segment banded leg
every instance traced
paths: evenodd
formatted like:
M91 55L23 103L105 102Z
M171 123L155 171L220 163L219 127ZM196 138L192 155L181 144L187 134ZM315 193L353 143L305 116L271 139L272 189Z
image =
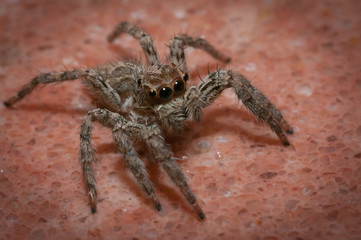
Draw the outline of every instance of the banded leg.
M10 98L6 101L4 101L4 105L8 107L12 106L29 94L40 84L45 84L57 82L61 82L69 80L74 80L79 78L83 70L77 69L70 71L59 72L47 73L41 74L35 77L27 84L14 96Z
M196 120L200 120L202 112L202 109L212 103L221 93L225 88L232 87L237 96L254 115L263 121L267 122L278 137L283 145L288 146L289 142L284 132L290 134L294 133L292 128L283 117L278 109L272 104L268 98L263 95L259 90L252 86L250 82L242 75L231 71L219 70L210 74L196 87L190 88L185 95L186 106L190 106L187 109L187 114Z
M185 34L179 34L174 37L174 38L170 40L170 49L171 61L179 67L182 71L187 72L186 69L186 62L184 52L184 47L186 46L190 46L196 48L202 49L208 53L213 57L225 63L227 63L231 61L231 59L219 51L217 50L210 44L205 40L201 38L192 37Z
M145 142L150 152L160 163L164 170L165 170L172 180L180 190L186 199L192 206L195 212L196 212L200 219L204 219L205 216L194 195L187 183L186 179L177 163L176 162L170 149L169 146L167 146L159 128L155 125L149 127L142 135Z
M138 40L146 56L148 64L150 65L154 65L159 63L159 60L158 56L157 51L151 38L145 31L127 22L121 22L108 37L108 41L111 42L122 33L127 33L129 34Z
M113 130L113 137L119 150L124 154L124 158L127 165L136 179L148 196L154 203L157 209L161 211L161 206L155 194L151 183L147 176L145 168L142 162L137 155L128 137L129 131L133 131L133 134L137 132L133 130L140 129L139 124L134 124L125 120L122 116L105 109L96 109L89 112L85 117L81 126L80 139L80 149L81 161L86 189L88 193L89 201L92 213L96 213L96 202L97 194L95 186L95 180L93 171L91 165L93 161L94 153L91 142L92 125L94 121L98 122L104 126Z

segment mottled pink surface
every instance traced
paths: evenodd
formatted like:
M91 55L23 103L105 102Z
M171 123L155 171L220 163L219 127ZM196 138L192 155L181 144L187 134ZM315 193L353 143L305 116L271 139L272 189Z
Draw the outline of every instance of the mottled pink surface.
M206 111L201 124L191 123L182 136L170 139L175 154L206 215L205 221L199 221L178 190L158 165L152 166L148 163L150 176L163 207L161 212L156 211L140 189L125 166L121 155L116 152L109 130L96 126L93 137L98 159L94 165L99 196L98 212L92 216L88 205L78 157L79 127L83 115L94 106L78 81L38 88L13 109L0 108L0 239L256 239L264 240L287 239L361 239L361 92L361 1L186 1L170 3L159 1L4 1L0 2L0 101L7 99L39 72L58 71L107 63L128 55L143 57L138 43L129 36L122 36L113 44L106 43L106 36L119 21L128 20L142 27L153 36L161 57L168 54L167 44L174 34L181 32L204 37L233 58L231 64L223 66L201 51L188 48L186 52L193 85L198 82L197 71L204 77L208 67L214 71L217 66L242 72L280 108L285 117L295 128L290 147L283 147L268 127L257 122L237 99L232 91L228 90Z

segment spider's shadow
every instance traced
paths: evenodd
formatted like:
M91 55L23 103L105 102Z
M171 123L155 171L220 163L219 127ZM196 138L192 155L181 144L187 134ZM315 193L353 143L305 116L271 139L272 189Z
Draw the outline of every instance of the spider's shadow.
M254 143L251 145L266 145L279 146L281 145L279 140L277 137L266 124L260 122L253 116L244 110L229 108L213 108L208 111L203 117L200 123L190 122L184 134L180 136L173 136L168 139L171 144L179 143L180 140L186 144L191 144L193 139L201 137L209 137L223 135L220 133L235 133L241 137L246 139ZM242 123L246 122L254 122L257 127L264 129L265 133L270 133L270 136L262 135L256 135L245 127L242 127ZM230 124L228 120L226 120L230 117L238 120L238 123ZM188 148L188 147L189 146L182 146Z

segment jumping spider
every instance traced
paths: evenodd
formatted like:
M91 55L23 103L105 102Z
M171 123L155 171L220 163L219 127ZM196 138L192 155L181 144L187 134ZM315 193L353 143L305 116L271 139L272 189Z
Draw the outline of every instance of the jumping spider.
M186 65L184 47L189 46L202 49L207 52L213 57L225 63L231 60L203 39L182 34L174 36L170 41L170 64L164 64L160 63L156 49L150 36L143 30L127 22L121 22L109 36L107 40L111 42L122 33L127 33L138 40L145 54L148 65L146 66L137 61L118 62L87 69L75 69L70 71L46 73L35 77L14 96L4 102L7 107L11 107L33 91L36 85L80 79L101 104L101 108L89 111L83 119L80 130L80 156L86 188L92 213L96 212L96 201L97 196L94 175L91 165L94 153L91 141L93 122L97 122L112 130L112 134L118 150L123 154L126 164L148 197L154 204L157 210L161 211L161 205L156 195L149 179L144 165L133 146L133 141L143 141L153 158L158 161L202 220L205 216L174 157L170 147L165 143L164 134L181 133L187 118L191 118L196 121L200 121L203 109L209 105L227 88L233 88L237 96L251 112L263 121L268 123L271 128L277 135L283 145L290 145L285 134L293 134L292 128L283 118L279 110L241 74L232 71L220 70L210 73L196 86L187 86L188 76Z

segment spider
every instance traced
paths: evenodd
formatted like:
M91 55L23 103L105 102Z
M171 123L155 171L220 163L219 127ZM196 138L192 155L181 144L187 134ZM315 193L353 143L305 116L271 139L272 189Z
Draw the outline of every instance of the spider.
M286 122L277 108L241 74L232 71L218 70L208 74L197 86L187 86L189 76L187 71L184 50L186 46L202 49L218 60L227 63L230 59L217 50L204 39L181 34L174 36L170 41L170 63L164 64L160 62L156 49L150 36L143 30L128 22L121 22L108 37L109 43L123 33L127 33L138 40L145 54L148 65L144 65L139 61L134 60L118 62L87 69L76 68L70 71L44 73L35 77L14 96L4 102L5 106L11 107L33 91L38 85L80 79L100 104L100 108L89 111L82 120L80 131L80 157L84 180L92 214L96 212L97 193L94 174L91 164L94 158L94 152L91 142L93 123L97 122L112 130L112 136L117 148L123 155L125 163L147 196L159 212L162 208L147 174L144 164L132 144L137 141L143 141L150 154L163 168L184 196L200 219L206 217L187 183L186 179L177 163L169 145L166 144L164 137L169 134L180 133L184 127L186 119L190 118L196 121L200 121L202 114L202 109L209 105L227 88L232 88L237 96L254 115L263 121L268 123L270 127L276 134L283 145L288 146L289 142L285 134L293 134L293 128Z

